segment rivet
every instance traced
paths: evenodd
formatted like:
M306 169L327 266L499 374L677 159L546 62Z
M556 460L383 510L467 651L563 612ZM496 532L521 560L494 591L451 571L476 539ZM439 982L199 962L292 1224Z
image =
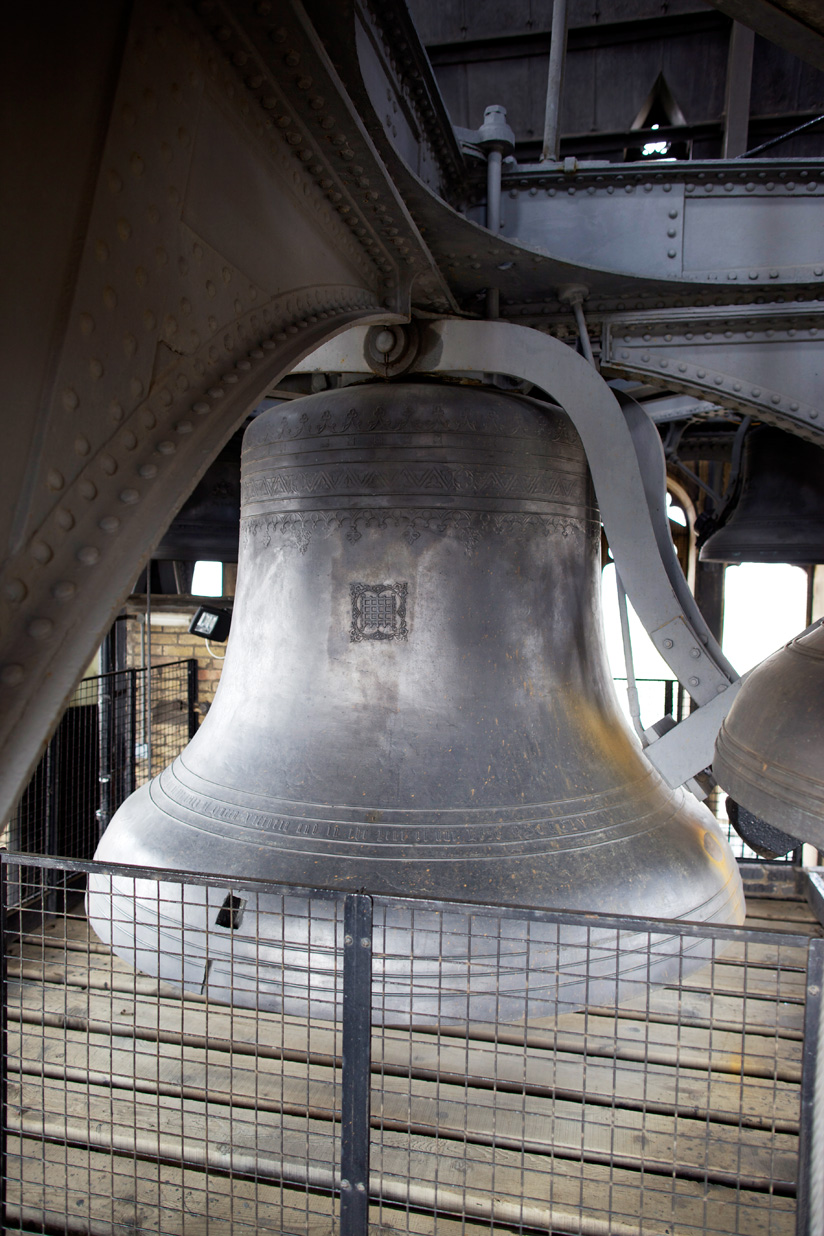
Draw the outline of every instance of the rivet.
M621 354L621 358L625 360L629 359L629 355L630 355L628 351L622 351Z
M245 372L251 370L251 362L247 359L240 359L237 363L236 367L240 370Z
M133 450L137 445L138 440L135 434L131 431L126 431L122 436L121 441L126 450Z
M64 580L56 583L52 589L52 595L58 600L66 600L71 598L76 592L76 586L72 581Z
M698 647L694 647L690 649L690 654L691 658L695 659L699 659L701 655L701 651Z
M15 686L20 684L24 677L23 667L18 664L6 664L0 671L0 679L5 686Z
M174 428L176 433L183 435L190 434L193 430L193 423L188 420L181 420L175 424Z
M212 410L208 403L201 401L192 404L192 411L199 415L206 415Z
M117 304L117 297L114 289L110 285L106 285L103 290L102 297L104 304L109 310L113 310Z
M53 629L53 625L52 621L46 618L34 618L29 623L27 627L28 633L32 638L40 641L48 638L52 633Z
M157 418L151 408L145 408L142 413L142 423L146 428L151 429L155 427L157 423Z
M219 386L216 386L209 389L207 393L211 399L220 399L226 394L223 388Z
M671 219L676 219L678 216L678 209L673 208L668 211L668 217Z
M699 379L703 379L706 375L706 371L703 369L699 369L696 371L696 375Z
M142 175L144 170L144 163L141 157L137 154L133 153L130 159L130 170L135 177L138 177Z
M90 480L86 479L81 482L79 486L79 492L84 499L91 501L97 496L97 489L94 483Z
M79 402L79 398L75 390L71 388L65 388L62 395L62 400L65 410L71 412L77 409Z
M697 677L694 676L689 678L689 685L694 687L699 685L700 681L701 680Z
M31 552L33 557L42 564L48 563L54 555L51 546L46 542L40 539L35 539L31 546Z
M771 402L775 405L779 405L781 401L781 397L774 393L771 397Z
M669 249L668 252L668 256L670 259L674 259L677 255L677 251L674 249Z
M18 578L15 578L7 582L4 588L4 594L9 601L14 603L18 603L24 599L27 594L27 588L23 581Z
M791 402L789 406L791 411L795 412L799 410L799 404L796 402Z
M735 382L734 381L733 386L734 391L739 392L740 392L742 388L742 384L739 382Z
M762 393L761 388L755 387L751 389L751 395L755 397L759 397Z
M109 251L108 247L104 241L98 240L95 246L95 253L98 260L101 263L107 260L109 255Z
M667 237L674 238L677 234L677 228L671 227L667 229Z
M273 339L264 339L261 344L261 348L265 351L269 351L276 350L277 345Z
M96 358L91 358L89 362L89 371L91 376L94 380L98 380L103 376L104 368L100 360Z
M643 353L641 357L642 361L642 362L646 363L649 362L650 358L650 354L648 353Z
M108 475L113 475L117 470L118 465L116 460L110 453L102 453L99 458L99 465L104 472Z
M63 488L65 482L62 473L55 469L49 469L47 476L47 484L50 489L55 490L59 490Z
M152 479L157 476L158 472L157 465L150 463L144 463L139 467L138 472L141 477L148 479Z
M132 505L138 502L140 498L140 493L136 489L130 488L126 488L119 494L120 501L128 505Z
M814 420L817 419L819 414L817 409L812 409L809 413L809 417Z
M123 408L117 400L112 400L109 406L110 415L115 422L120 422L123 418L124 415Z
M131 235L131 226L126 218L120 218L117 222L116 226L118 235L123 242L127 241Z
M58 525L63 531L69 531L74 527L75 519L71 511L64 507L58 509L55 519Z
M264 352L259 348L255 348L250 351L249 356L256 360L264 359Z
M684 373L687 371L687 366L683 363L679 363L678 368L679 372Z
M107 176L107 182L109 190L113 193L116 193L122 190L123 184L121 176L113 169L110 169Z
M671 649L673 646L673 639L668 638L663 641L663 646L668 649Z
M824 268L820 267L815 267L813 272L815 276L820 276L824 275Z
M87 336L94 332L95 326L94 320L91 314L87 313L81 313L78 320L80 328L82 333Z
M713 380L715 385L719 386L723 385L723 380L724 380L722 376L716 375Z
M120 520L116 517L110 515L108 516L104 516L99 522L99 526L102 531L110 534L116 532L120 525Z
M99 550L93 546L84 546L77 553L77 558L83 565L90 566L96 564L100 556Z
M137 287L141 289L145 288L148 282L148 273L145 267L139 265L135 270L135 280Z
M173 454L176 450L176 445L171 441L165 440L158 443L156 449L158 452L164 455L168 455Z

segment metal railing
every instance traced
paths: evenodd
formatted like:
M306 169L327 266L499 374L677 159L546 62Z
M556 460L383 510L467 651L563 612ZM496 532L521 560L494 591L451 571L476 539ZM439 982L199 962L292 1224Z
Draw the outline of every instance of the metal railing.
M197 730L197 661L192 659L152 666L150 676L145 669L133 668L83 679L67 707L32 778L3 828L2 842L10 851L90 858L117 807L128 795L172 761Z
M821 1236L823 1180L820 999L824 941L802 934L302 889L266 882L5 854L0 857L0 895L27 874L26 910L0 909L3 996L0 1171L6 1231L165 1234L281 1232L365 1236L368 1230L451 1236L501 1232L628 1236L659 1232ZM81 873L90 879L95 936L74 883ZM113 938L120 957L97 937Z

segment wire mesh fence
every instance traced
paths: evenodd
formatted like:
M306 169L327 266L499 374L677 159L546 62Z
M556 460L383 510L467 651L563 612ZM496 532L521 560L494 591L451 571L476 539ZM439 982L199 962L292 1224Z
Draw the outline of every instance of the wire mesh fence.
M90 858L113 813L128 795L172 761L197 729L197 661L184 660L151 667L149 682L146 669L133 668L84 679L78 687L30 781L5 824L0 841L9 851Z
M322 1236L399 1232L443 1236L543 1232L606 1236L717 1233L819 1236L824 1147L814 1141L822 1116L819 1012L823 941L808 935L303 890L262 883L3 855L3 888L26 879L25 908L3 910L3 1169L7 1231L174 1234L278 1232Z

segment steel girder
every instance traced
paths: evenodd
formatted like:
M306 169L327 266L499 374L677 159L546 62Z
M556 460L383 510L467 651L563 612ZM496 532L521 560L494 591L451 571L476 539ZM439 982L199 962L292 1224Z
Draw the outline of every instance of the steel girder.
M41 14L31 12L5 46L26 71L10 68L20 129L17 188L2 230L15 242L6 294L15 316L5 335L6 421L2 518L5 558L0 589L0 736L4 760L0 812L10 807L58 713L150 551L208 463L273 383L317 343L357 320L392 320L408 313L413 281L417 303L435 313L450 309L452 297L300 3L201 3L194 10L182 1L140 0L134 5L51 6L47 36ZM58 91L74 55L83 66L82 104ZM50 52L46 75L31 71Z

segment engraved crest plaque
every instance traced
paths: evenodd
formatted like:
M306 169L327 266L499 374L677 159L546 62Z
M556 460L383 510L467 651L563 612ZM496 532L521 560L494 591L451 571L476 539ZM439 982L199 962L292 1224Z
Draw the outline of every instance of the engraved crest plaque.
M349 584L352 606L352 618L350 630L350 642L360 642L366 640L406 640L408 635L406 612L407 583L370 584L359 582Z

